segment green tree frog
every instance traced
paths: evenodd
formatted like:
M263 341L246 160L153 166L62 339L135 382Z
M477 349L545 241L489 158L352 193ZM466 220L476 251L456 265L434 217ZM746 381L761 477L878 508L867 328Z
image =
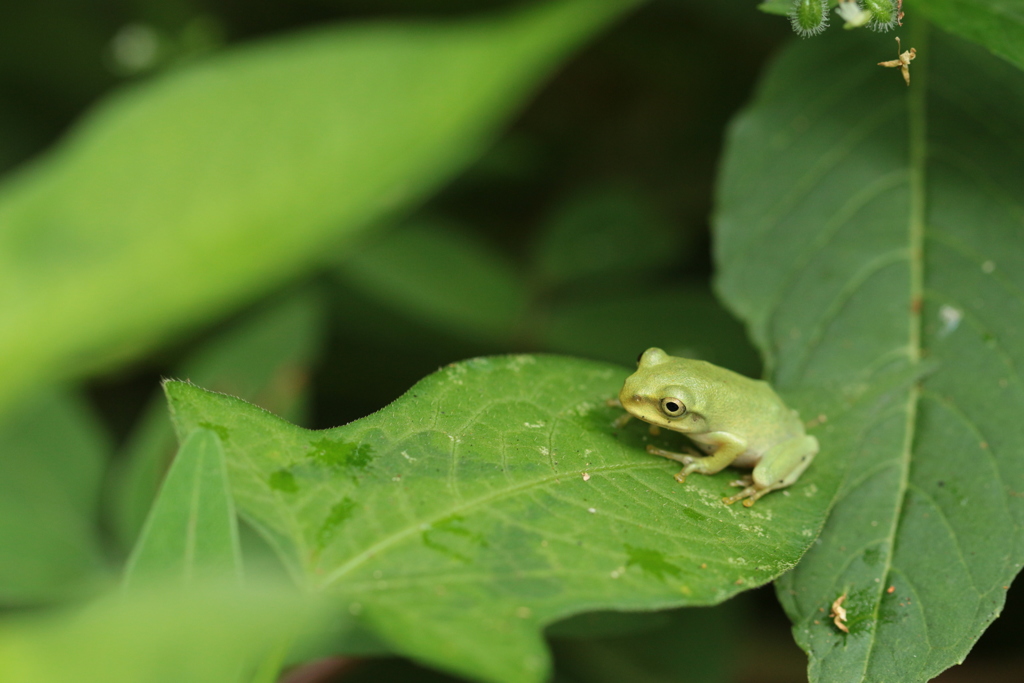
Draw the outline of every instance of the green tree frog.
M618 399L627 413L620 422L636 417L652 425L685 434L697 448L688 453L676 453L648 445L647 452L680 462L685 466L674 478L681 483L691 473L714 474L729 466L754 469L752 474L731 483L744 488L734 495L722 498L727 505L745 498L743 505L748 507L768 492L789 486L801 476L819 450L817 438L807 435L797 412L789 408L766 382L751 379L704 361L671 356L658 348L650 348L639 357L637 371L625 380Z

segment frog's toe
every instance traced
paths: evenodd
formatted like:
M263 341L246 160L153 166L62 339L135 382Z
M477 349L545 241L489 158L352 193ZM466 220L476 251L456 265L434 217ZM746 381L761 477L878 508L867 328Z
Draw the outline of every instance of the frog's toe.
M723 502L727 505L731 505L734 503L747 498L751 500L756 500L756 498L764 494L758 494L758 490L753 485L749 485L745 488L732 496L723 497ZM744 501L744 505L748 507L747 501Z
M730 486L747 488L753 484L753 480L752 475L745 475L729 483Z
M739 492L732 496L723 497L723 503L730 505L738 501L743 500L743 505L748 508L754 505L755 502L773 489L769 488L758 488L754 485L750 485Z

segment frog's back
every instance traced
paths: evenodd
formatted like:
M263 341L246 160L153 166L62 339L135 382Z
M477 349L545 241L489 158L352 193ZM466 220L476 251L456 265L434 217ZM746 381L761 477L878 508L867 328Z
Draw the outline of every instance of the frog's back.
M750 445L753 450L761 451L804 430L796 411L789 408L767 382L747 377L728 369L700 360L681 358L673 358L680 363L677 368L681 375L689 377L691 382L699 383L700 394L705 397L701 408L708 418L712 429L747 434L751 441Z

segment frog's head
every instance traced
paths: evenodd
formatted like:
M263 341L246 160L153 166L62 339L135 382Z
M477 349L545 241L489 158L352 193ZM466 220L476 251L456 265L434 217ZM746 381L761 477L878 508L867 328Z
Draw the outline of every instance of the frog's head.
M699 398L701 393L699 378L695 377L689 366L697 361L670 356L659 348L650 348L639 357L637 371L626 379L619 395L619 399L624 409L632 415L646 422L681 432L703 432L704 424Z

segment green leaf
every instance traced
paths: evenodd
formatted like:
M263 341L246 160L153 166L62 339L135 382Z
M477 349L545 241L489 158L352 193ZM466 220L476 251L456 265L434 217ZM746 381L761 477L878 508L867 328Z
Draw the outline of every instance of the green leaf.
M796 640L809 654L813 681L924 681L961 660L1004 605L1005 590L1024 562L1024 457L1022 422L1024 343L1019 327L1024 315L1024 128L1024 74L973 46L932 30L919 21L904 44L918 49L909 90L897 73L876 67L867 55L886 40L860 32L792 45L769 72L753 105L733 123L722 174L716 229L720 294L749 324L770 365L774 382L807 415L826 414L821 453L813 466L834 468L845 477L823 535L797 567L778 582L778 595L793 621ZM845 594L849 634L840 633L825 616L833 601ZM859 394L867 414L852 420L842 397ZM840 399L835 407L811 402L811 392ZM899 377L917 373L920 380L901 389Z
M977 43L987 48L993 53L1024 69L1024 4L1017 0L907 0L907 14L919 12L945 30Z
M655 271L670 264L677 258L683 233L658 214L646 198L624 188L612 186L591 188L572 196L556 209L546 222L534 248L534 267L542 284L549 286L584 278L599 278L616 279L631 271Z
M623 363L635 363L638 353L651 346L659 346L674 355L703 359L751 375L757 374L760 366L757 353L746 339L742 325L722 307L706 286L673 286L598 298L565 300L552 305L539 335L545 346L559 352Z
M553 644L557 683L666 683L672 681L698 681L702 683L721 683L737 680L737 661L741 660L736 634L742 628L735 600L712 609L680 609L653 613L581 615L571 621L599 623L603 617L631 617L637 622L635 631L623 634L596 634L588 638L555 638Z
M186 585L207 577L220 578L241 575L241 564L235 511L228 483L221 440L212 429L196 428L184 441L166 477L126 568L124 582L126 587L162 582L180 583Z
M0 621L0 679L7 683L74 683L80 681L102 681L106 683L227 683L249 679L243 675L255 670L256 663L280 641L314 631L326 615L283 586L265 585L246 588L206 584L184 591L118 593L73 610Z
M310 365L318 347L321 330L321 302L311 291L303 291L245 318L204 344L185 361L176 376L190 379L214 390L237 395L293 420L303 421ZM111 523L125 552L134 545L177 446L175 436L162 394L153 399L130 436L113 474L108 503Z
M757 5L757 9L765 13L783 16L787 16L793 4L794 0L766 0Z
M103 554L97 531L100 480L112 447L103 429L84 403L70 392L52 390L36 395L0 417L0 603L19 605L53 601L78 595L91 589L106 579Z
M481 153L495 132L536 85L575 46L629 7L635 0L563 0L469 21L362 24L328 28L228 51L117 94L92 113L55 151L8 179L0 191L0 402L42 378L77 374L146 349L183 328L205 321L314 264L327 248L424 197Z
M400 399L379 412L345 426L318 432L301 429L243 402L184 383L168 382L165 387L179 434L207 423L223 435L233 492L241 513L270 540L301 585L337 597L400 653L467 676L490 681L539 681L545 678L549 659L540 634L543 626L568 615L598 609L643 610L720 602L736 592L764 583L791 567L816 535L829 500L807 476L787 493L773 494L750 509L725 506L721 500L734 473L692 478L681 486L671 477L679 466L643 452L648 430L635 422L616 435L611 424L619 412L604 403L617 392L628 371L620 367L554 356L481 358L449 366L421 381ZM668 436L657 442L679 445Z
M511 265L496 252L463 232L435 222L419 222L387 233L355 249L343 262L340 269L347 281L394 308L416 319L473 339L504 340L510 337L527 305L525 288Z

